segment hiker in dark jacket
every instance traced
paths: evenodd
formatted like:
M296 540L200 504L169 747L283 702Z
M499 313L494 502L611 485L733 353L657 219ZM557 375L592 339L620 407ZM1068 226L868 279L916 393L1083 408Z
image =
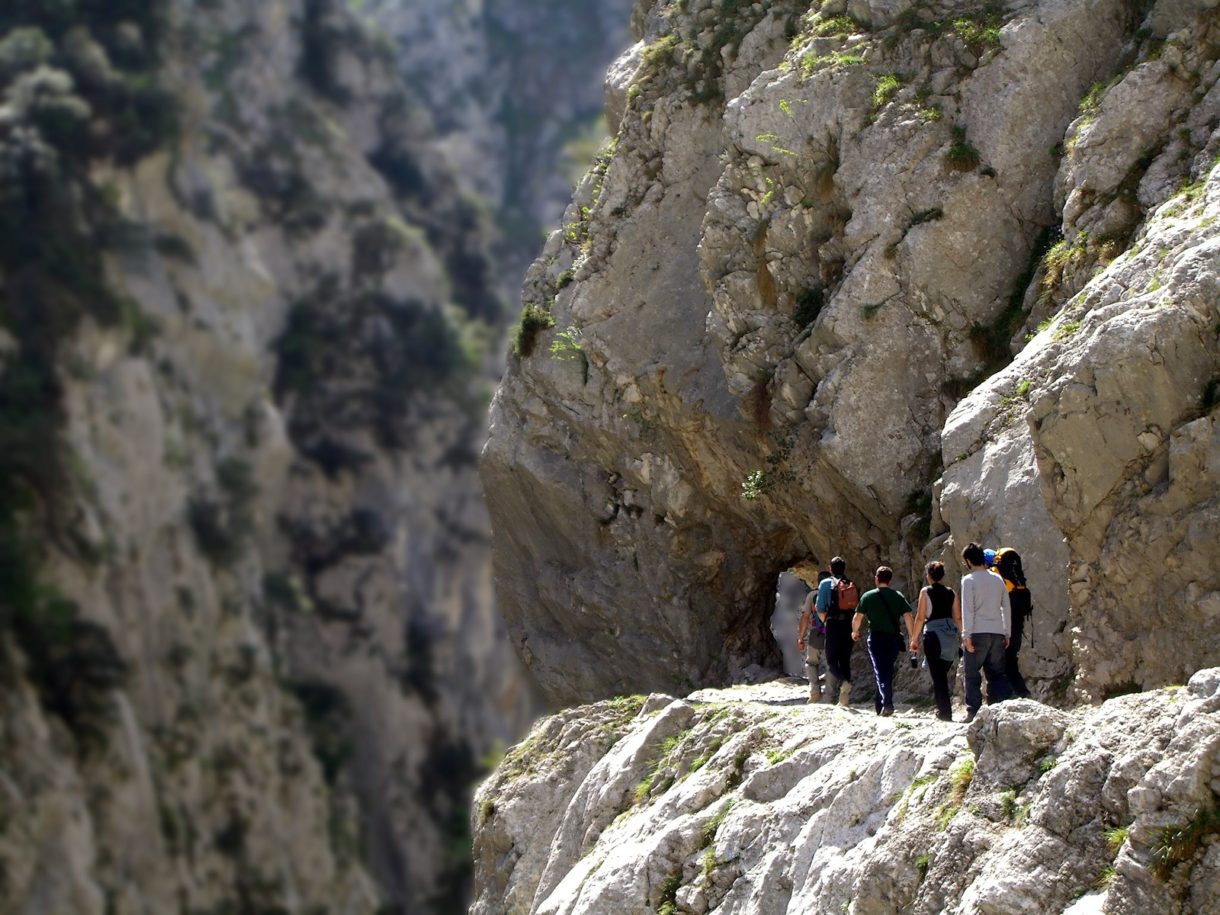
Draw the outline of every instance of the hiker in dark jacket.
M958 654L961 626L961 606L955 592L941 583L945 573L943 563L932 561L925 568L925 575L928 585L921 590L918 600L914 630L917 637L910 642L910 651L917 652L921 647L920 637L933 685L933 693L937 708L937 718L944 721L952 721L951 690L949 683L949 673Z
M882 716L892 716L894 711L893 686L895 662L907 643L914 641L911 609L904 595L890 586L893 574L889 567L881 566L876 571L874 579L876 587L862 596L852 623L852 639L858 640L863 622L867 618L869 625L867 646L874 669L877 688L875 699L875 711ZM907 630L905 640L900 630L899 618Z
M994 573L998 574L1004 581L1010 599L1010 637L1005 653L1005 673L1016 697L1028 698L1031 694L1020 670L1018 656L1023 643L1025 624L1031 613L1032 605L1030 593L1026 583L1020 557L1013 548L1005 547L998 551L984 550L984 556L991 554L989 565Z
M830 561L830 576L819 583L815 604L817 611L824 616L826 623L827 700L845 707L849 706L852 687L851 656L853 648L852 629L852 616L860 594L846 574L846 564L844 558L836 556ZM847 594L849 590L854 594L854 601L850 601L850 608L841 607L841 594Z

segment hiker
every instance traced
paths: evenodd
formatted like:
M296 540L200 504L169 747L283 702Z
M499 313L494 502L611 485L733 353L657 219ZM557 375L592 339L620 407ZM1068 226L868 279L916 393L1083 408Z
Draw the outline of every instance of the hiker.
M952 722L951 691L949 683L949 673L958 655L962 617L960 601L954 591L942 583L946 571L942 562L932 561L925 566L926 587L920 590L914 627L915 636L910 643L910 651L920 651L920 639L932 681L938 719Z
M1019 669L1018 655L1022 645L1026 618L1032 615L1032 598L1025 579L1020 556L1012 547L1003 547L993 555L992 570L1004 581L1010 601L1010 634L1009 643L1005 651L1005 673L1015 695L1021 698L1029 698L1031 693Z
M869 628L866 644L874 668L877 690L874 702L876 713L886 718L894 714L893 685L896 661L906 645L914 640L911 609L904 595L891 587L893 572L888 566L881 566L875 571L874 582L876 587L862 596L852 622L852 639L858 640L863 622L867 617ZM900 617L906 629L905 640L898 625Z
M967 723L973 720L982 704L981 683L984 673L987 680L988 704L1011 698L1012 691L1004 671L1004 652L1009 642L1010 628L1010 605L1008 592L1001 578L987 569L983 549L972 541L961 553L970 571L962 578L960 598L964 655L963 675L966 695Z
M827 702L845 707L849 706L852 687L851 656L854 646L852 636L852 618L859 601L859 589L851 579L846 576L846 565L843 557L835 556L829 564L830 575L819 583L815 604L817 610L825 620L826 630L825 657L828 669L827 678Z
M804 654L805 664L805 674L809 681L809 696L806 703L818 703L822 696L822 687L819 677L819 668L825 648L826 640L825 618L816 609L816 590L811 590L807 595L802 606L798 627L797 647ZM829 572L821 571L818 575L818 586L825 579L829 578Z

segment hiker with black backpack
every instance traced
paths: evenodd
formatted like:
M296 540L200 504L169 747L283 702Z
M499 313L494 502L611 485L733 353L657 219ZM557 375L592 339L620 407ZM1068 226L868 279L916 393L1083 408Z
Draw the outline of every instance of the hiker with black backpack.
M987 678L987 697L989 705L1012 697L1012 690L1004 671L1005 661L1004 653L1009 643L1011 614L1008 592L1001 578L987 568L983 549L973 541L961 552L969 570L962 580L960 596L964 655L963 676L966 696L967 722L972 722L982 704L981 684L983 675Z
M854 645L852 637L852 619L859 602L859 589L851 579L846 576L846 564L842 557L836 556L829 563L830 576L819 583L815 604L818 613L823 615L826 627L827 701L845 707L849 706L852 687L851 656Z
M1008 592L1011 613L1009 642L1005 652L1005 673L1016 696L1027 699L1031 694L1019 669L1018 655L1022 645L1026 619L1032 615L1032 598L1025 579L1020 555L1012 547L1004 547L994 553L991 565L993 571L1001 577Z
M826 645L826 631L824 615L818 612L816 606L816 590L811 590L804 600L798 626L797 646L804 656L805 662L805 674L809 681L809 696L806 703L812 704L821 701L822 687L819 677L819 668ZM821 571L818 576L819 586L821 581L829 577L829 572Z
M869 628L866 644L873 665L877 689L874 702L877 714L884 717L893 716L894 710L893 683L897 658L908 644L914 641L914 633L911 608L904 595L891 587L893 572L888 566L880 566L876 571L874 579L876 587L862 595L852 622L852 639L858 640L863 622L867 617ZM906 630L906 639L901 633L899 623L900 618Z

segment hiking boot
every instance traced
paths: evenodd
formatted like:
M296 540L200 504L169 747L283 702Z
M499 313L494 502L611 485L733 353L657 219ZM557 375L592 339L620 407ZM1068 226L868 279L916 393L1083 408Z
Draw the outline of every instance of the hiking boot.
M946 715L938 712L936 715L936 718L941 721L952 722L953 719L951 714Z
M845 681L840 686L839 690L838 705L841 707L848 707L850 704L850 698L852 689L852 685L850 681Z
M807 699L805 704L817 704L821 702L822 698L821 693L811 693Z
M841 682L838 678L828 675L826 685L823 692L827 703L834 704L836 700Z
M971 723L975 718L978 710L968 710L966 716L964 720L967 724Z
M883 708L880 712L881 717L890 717L894 715L894 708Z

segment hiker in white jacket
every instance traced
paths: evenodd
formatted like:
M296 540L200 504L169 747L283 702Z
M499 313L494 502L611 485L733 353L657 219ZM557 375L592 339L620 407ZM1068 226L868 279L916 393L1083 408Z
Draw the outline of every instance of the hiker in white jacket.
M981 678L986 675L988 704L1012 698L1013 692L1005 673L1005 652L1011 632L1011 616L1008 592L1002 579L987 569L983 549L973 541L961 553L970 570L962 579L960 594L964 656L963 674L968 722L972 721L982 704Z

